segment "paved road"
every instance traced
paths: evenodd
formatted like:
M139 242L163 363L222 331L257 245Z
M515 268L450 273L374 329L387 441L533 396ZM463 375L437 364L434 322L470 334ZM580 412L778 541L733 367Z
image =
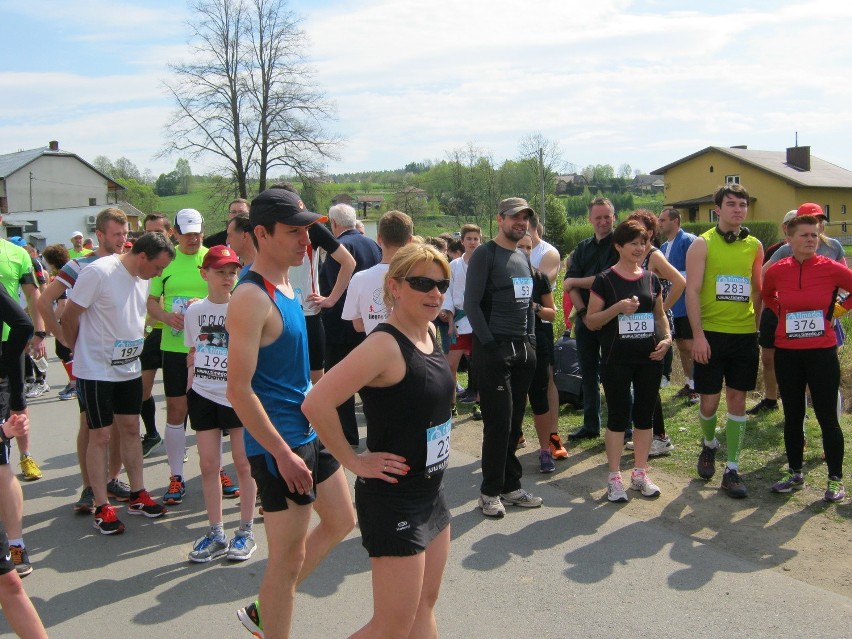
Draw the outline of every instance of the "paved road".
M615 506L571 493L570 482L538 483L534 491L544 497L545 506L538 510L511 509L503 521L484 520L475 506L480 467L476 459L454 451L446 480L453 516L453 544L437 612L442 637L488 638L649 636L657 639L691 637L851 637L852 599L807 584L721 551L716 547L623 514ZM160 521L125 516L126 534L105 538L91 528L91 518L71 513L80 488L73 445L78 422L76 403L57 400L64 375L54 359L50 370L53 392L32 402L32 447L44 473L43 480L25 484L25 539L36 570L23 582L53 638L116 636L126 639L161 637L248 637L235 617L235 609L254 598L266 561L264 530L258 523L258 538L262 548L246 564L192 564L185 559L192 543L206 528L195 451L190 449L186 500ZM293 637L342 638L368 620L371 610L369 563L356 530L304 584L297 598ZM159 497L167 484L168 467L162 447L145 464L146 486ZM231 533L239 514L236 502L225 500L226 527ZM838 559L852 563L847 548L840 547ZM164 424L163 401L159 402L158 424ZM0 635L9 636L8 626L0 618ZM528 483L540 482L541 475L532 474ZM533 456L527 457L527 468L532 471Z

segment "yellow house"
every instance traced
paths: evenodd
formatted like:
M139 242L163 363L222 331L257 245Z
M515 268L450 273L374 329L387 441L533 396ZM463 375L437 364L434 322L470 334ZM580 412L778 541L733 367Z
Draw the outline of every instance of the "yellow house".
M666 205L676 208L690 221L715 221L713 194L718 187L726 183L740 183L747 189L750 196L749 219L760 220L781 221L785 213L805 202L820 203L828 219L827 230L833 236L847 235L847 220L850 224L848 234L852 234L852 172L811 155L809 146L789 147L786 152L751 150L744 146L726 147L711 146L656 170L651 174L664 176Z

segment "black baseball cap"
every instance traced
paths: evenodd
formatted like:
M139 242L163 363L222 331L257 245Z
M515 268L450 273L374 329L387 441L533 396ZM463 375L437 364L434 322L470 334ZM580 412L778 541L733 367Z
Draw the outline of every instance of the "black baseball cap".
M316 222L326 222L328 217L307 210L303 202L297 193L286 189L272 187L262 192L251 201L249 219L252 226L265 225L277 222L292 226L308 226Z

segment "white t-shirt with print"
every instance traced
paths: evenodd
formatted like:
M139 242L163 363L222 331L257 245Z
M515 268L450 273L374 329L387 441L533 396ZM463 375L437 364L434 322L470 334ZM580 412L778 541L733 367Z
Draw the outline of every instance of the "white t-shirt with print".
M74 352L73 372L75 376L88 380L109 381L126 381L141 377L141 364L139 359L144 341L144 331L149 282L130 274L117 256L113 255L98 259L82 269L73 288L68 293L69 299L87 310L80 317L79 331Z
M197 394L220 405L231 406L226 397L227 381L228 335L225 329L225 323L228 307L227 303L221 304L213 303L207 297L189 306L184 317L184 345L195 349L192 388Z
M368 336L378 324L387 320L389 311L384 303L384 286L385 276L389 268L389 264L379 263L370 268L354 274L350 281L342 313L342 319L350 321L357 318L361 318L364 324L365 331Z

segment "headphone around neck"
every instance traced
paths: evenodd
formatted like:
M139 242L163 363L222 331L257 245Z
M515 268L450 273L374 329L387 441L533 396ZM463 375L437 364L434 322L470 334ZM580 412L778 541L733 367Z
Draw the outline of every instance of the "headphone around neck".
M732 231L723 232L718 225L715 228L716 232L723 238L726 243L731 244L737 241L746 239L750 234L750 230L744 226L741 227L739 233Z

